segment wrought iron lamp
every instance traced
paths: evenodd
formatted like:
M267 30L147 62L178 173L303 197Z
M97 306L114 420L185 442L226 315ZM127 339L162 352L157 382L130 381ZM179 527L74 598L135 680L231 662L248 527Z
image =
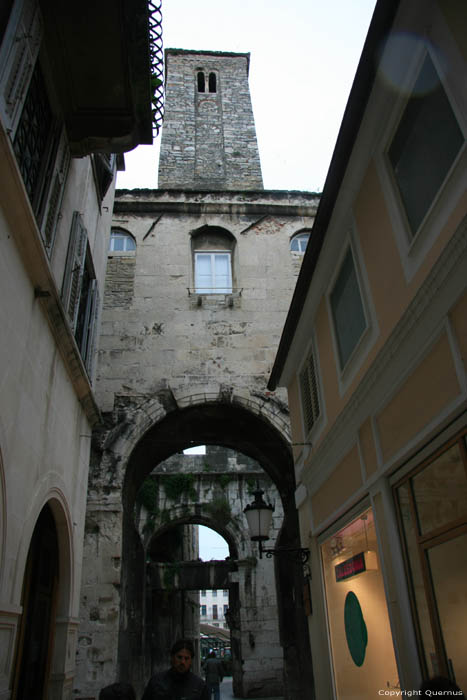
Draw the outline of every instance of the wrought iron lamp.
M272 505L265 502L263 498L263 492L257 483L257 488L253 493L254 497L254 501L245 507L244 512L247 519L251 540L259 542L259 557L262 558L263 552L267 558L271 558L275 555L290 554L297 557L303 565L308 561L310 554L310 549L281 547L277 548L263 548L262 543L269 539L269 530L271 525L273 509Z

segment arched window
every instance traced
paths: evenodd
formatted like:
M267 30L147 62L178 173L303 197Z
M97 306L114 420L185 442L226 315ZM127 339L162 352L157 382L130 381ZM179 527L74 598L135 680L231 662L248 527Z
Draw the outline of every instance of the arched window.
M233 290L232 258L235 242L234 237L226 230L216 227L205 226L192 235L192 243L194 270L194 286L197 294L231 294Z
M217 89L217 83L216 74L212 71L209 75L209 92L212 93L216 93Z
M203 93L205 92L205 75L203 71L199 71L197 74L197 82L198 92Z
M109 252L128 252L136 250L136 243L134 239L130 234L125 232L121 230L116 229L112 230L110 239Z
M310 235L310 231L304 231L299 233L292 237L290 241L290 250L294 252L304 253L306 249Z

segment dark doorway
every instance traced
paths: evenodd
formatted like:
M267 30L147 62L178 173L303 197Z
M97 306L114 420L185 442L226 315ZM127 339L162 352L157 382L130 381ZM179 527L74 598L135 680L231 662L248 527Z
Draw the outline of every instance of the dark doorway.
M35 527L29 550L23 586L22 599L23 612L18 643L13 694L14 700L41 700L45 697L50 669L53 645L53 621L55 613L58 578L58 543L55 522L50 508L46 505L41 512Z

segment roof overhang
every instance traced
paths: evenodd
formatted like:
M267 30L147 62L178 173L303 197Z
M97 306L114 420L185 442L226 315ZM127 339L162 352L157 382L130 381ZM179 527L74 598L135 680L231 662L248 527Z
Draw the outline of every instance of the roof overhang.
M151 144L153 139L153 126L151 80L151 69L150 14L147 0L72 0L68 2L61 0L40 0L43 16L47 59L53 68L54 86L64 119L73 156L82 156L94 152L121 153L132 149L139 144ZM162 70L163 57L161 50L160 61Z

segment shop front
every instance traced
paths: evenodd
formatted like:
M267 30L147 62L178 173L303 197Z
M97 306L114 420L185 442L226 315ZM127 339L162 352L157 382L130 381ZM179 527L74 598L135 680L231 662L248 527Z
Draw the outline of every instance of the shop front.
M467 689L467 464L466 431L463 431L406 475L392 480L404 550L414 618L422 667L425 677L440 675L450 677L465 693Z
M399 689L399 682L377 542L373 509L367 505L336 531L322 538L320 544L326 602L326 607L335 697L339 700L374 700L382 691Z

